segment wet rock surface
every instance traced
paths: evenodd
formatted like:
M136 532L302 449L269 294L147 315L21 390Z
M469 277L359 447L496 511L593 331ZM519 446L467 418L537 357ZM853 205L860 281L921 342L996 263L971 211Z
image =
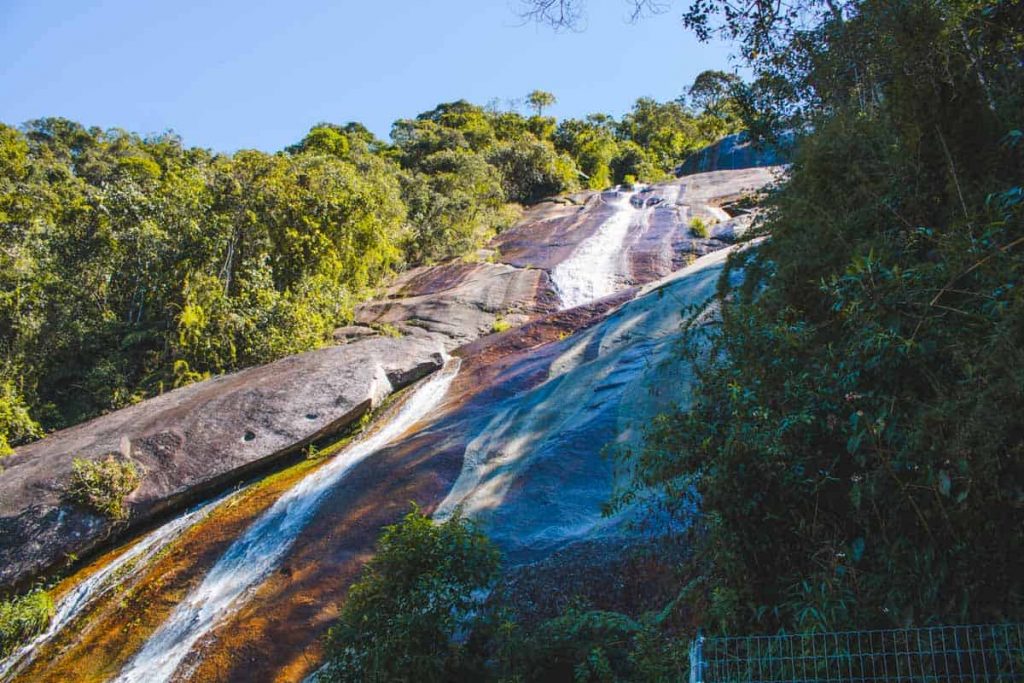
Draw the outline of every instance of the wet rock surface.
M649 611L659 609L676 597L680 583L679 570L689 555L686 548L673 539L666 538L642 543L614 539L577 542L537 562L513 567L506 571L492 597L497 603L511 607L525 629L556 617L573 605L587 609L615 611L637 618Z
M505 355L485 363L488 375L481 375L475 384L477 393L462 408L468 422L459 431L465 445L462 471L439 510L442 517L461 505L465 513L477 519L513 564L534 562L571 543L584 539L628 537L631 510L606 518L601 509L610 497L619 475L607 450L637 444L643 426L651 416L669 407L687 404L692 368L675 358L675 346L684 308L711 300L725 261L727 250L705 256L687 268L645 288L637 297L612 307L595 322L576 333L539 347L518 349L504 341ZM490 352L484 341L468 350L480 355Z

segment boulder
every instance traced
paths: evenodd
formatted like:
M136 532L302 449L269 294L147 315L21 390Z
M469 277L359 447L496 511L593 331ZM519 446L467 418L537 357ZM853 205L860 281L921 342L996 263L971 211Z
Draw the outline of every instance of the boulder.
M776 165L788 163L792 156L794 141L793 133L784 133L776 144L754 144L746 132L740 132L726 137L690 155L675 171L678 176L722 170L734 170Z
M442 366L445 356L443 346L434 339L370 337L343 345L320 349L184 387L56 433L21 448L4 460L0 481L0 590L22 583L141 525L202 495L224 487L356 421L396 388L409 384ZM131 458L141 472L141 483L127 499L130 515L127 522L118 524L69 502L66 493L74 458L100 459L111 453Z

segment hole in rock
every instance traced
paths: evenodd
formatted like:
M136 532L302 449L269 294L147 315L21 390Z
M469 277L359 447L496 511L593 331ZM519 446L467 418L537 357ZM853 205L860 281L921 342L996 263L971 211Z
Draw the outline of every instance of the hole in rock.
M256 434L251 431L247 431L244 433L243 440L247 442L253 440L256 438Z
M314 420L318 418L320 414L316 413L308 413L304 416L309 420Z

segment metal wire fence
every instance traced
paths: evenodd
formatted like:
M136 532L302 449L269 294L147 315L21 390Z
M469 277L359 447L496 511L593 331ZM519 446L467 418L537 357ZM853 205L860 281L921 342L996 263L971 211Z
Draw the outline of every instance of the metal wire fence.
M1024 681L1024 623L978 626L957 626L746 637L698 637L691 647L691 683L812 683L882 683L899 682L948 683Z

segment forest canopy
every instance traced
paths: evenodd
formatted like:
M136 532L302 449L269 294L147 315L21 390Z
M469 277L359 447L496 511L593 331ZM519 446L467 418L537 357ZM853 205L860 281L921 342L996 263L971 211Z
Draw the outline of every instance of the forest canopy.
M379 140L361 124L316 124L301 141L276 154L248 149L227 155L187 146L174 134L143 136L117 129L89 128L61 117L32 120L19 127L0 125L0 455L43 434L208 376L266 362L327 343L332 329L351 320L354 307L399 269L470 253L517 218L520 207L548 196L584 188L602 189L629 176L652 181L668 175L687 153L735 129L735 122L712 111L693 111L682 103L641 99L621 121L606 115L560 121L542 114L555 95L536 90L527 97L533 116L455 101L394 124L390 141Z

